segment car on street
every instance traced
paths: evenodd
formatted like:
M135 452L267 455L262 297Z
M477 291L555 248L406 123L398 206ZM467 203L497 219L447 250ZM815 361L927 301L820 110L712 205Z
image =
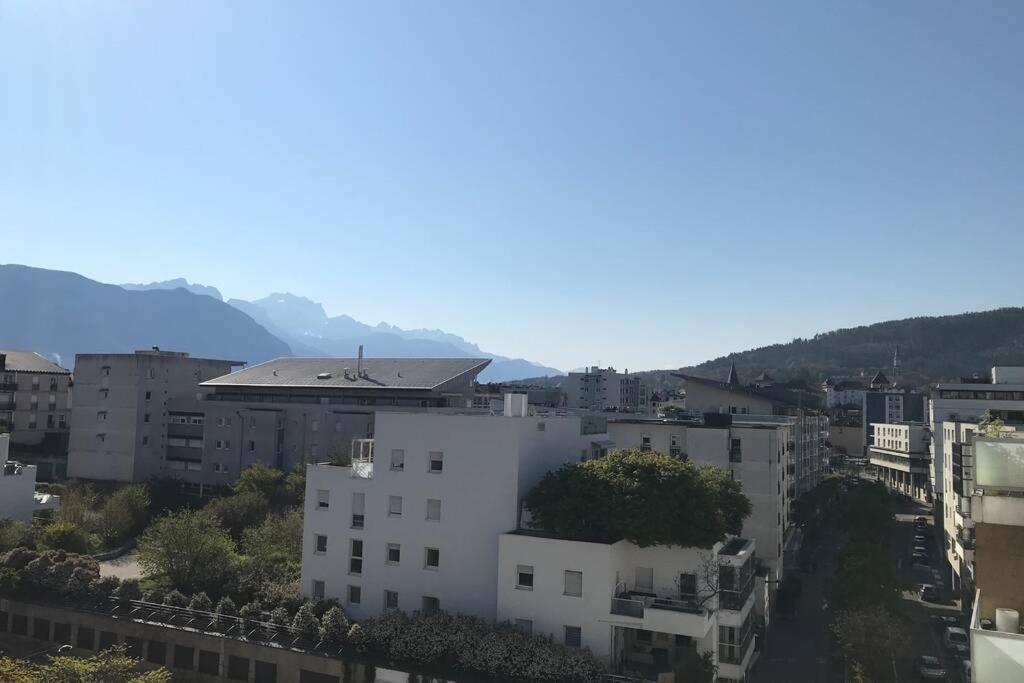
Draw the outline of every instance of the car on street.
M943 637L943 642L947 649L954 651L960 654L967 654L969 650L969 639L967 633L963 628L955 627L947 627Z
M916 534L914 537L914 544L924 544L928 541L927 537L921 534Z
M924 545L914 545L914 552L926 555L930 554L929 553L929 548Z
M914 518L915 525L916 524L924 524L926 525L928 521L926 517L920 516Z
M935 586L930 584L922 584L920 588L920 598L924 601L935 603L938 602L939 598L938 592Z
M928 563L927 558L919 561L916 557L912 564L912 569L916 570L929 571L931 570L931 566Z
M928 553L914 552L912 558L913 564L919 564L928 565L930 560Z
M917 658L915 667L918 674L921 679L942 680L946 679L946 671L940 660L936 657L928 655L922 655Z
M944 631L945 628L958 625L959 620L956 616L948 615L933 615L931 618L935 624L939 627L939 630Z

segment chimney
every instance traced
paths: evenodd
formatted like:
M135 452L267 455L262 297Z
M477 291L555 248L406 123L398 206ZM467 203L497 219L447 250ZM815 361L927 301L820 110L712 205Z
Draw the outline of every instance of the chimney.
M504 417L526 417L528 414L528 409L527 394L522 394L506 393L504 396Z
M362 376L363 345L361 343L358 347L357 368L356 373L358 378Z

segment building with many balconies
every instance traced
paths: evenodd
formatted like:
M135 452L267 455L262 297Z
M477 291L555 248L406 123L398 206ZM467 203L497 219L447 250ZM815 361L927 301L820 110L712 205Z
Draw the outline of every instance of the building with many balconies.
M9 350L0 350L0 433L9 433L11 457L23 463L36 465L43 480L64 479L67 475L67 463L72 384L71 372L33 352Z

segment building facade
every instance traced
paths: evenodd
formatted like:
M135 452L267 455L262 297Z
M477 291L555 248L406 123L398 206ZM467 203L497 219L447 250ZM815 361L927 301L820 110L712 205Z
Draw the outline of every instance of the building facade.
M78 478L125 481L140 481L167 474L166 463L168 452L167 430L171 418L168 406L174 398L191 395L196 400L200 382L228 373L242 362L237 361L194 358L185 353L154 349L126 354L80 354L76 356L76 399L73 407L68 469L69 476Z
M0 349L0 433L9 433L11 456L23 463L36 465L43 480L58 480L67 477L67 461L72 391L72 380L70 371L32 352Z
M907 389L893 388L889 385L874 382L871 389L865 392L863 401L862 414L864 457L868 456L867 451L874 442L874 425L927 422L927 395Z
M646 382L640 377L627 372L619 373L612 367L604 368L593 366L582 372L570 372L562 383L562 389L565 395L565 405L570 408L600 411L636 412L645 413L652 411L651 392Z
M852 380L842 380L835 382L830 379L824 383L825 399L825 407L829 409L851 406L861 407L867 388L863 383Z
M797 492L793 457L796 447L794 428L795 418L784 416L719 415L714 413L706 419L670 420L616 418L608 421L608 433L617 448L636 448L688 459L696 463L714 465L728 470L733 478L742 483L743 492L751 501L752 513L744 522L742 535L756 542L760 559L767 565L771 580L781 580L784 570L786 546L790 533L790 505Z
M9 459L10 435L0 433L0 519L11 519L23 522L31 522L34 514L39 511L56 509L60 502L59 496L47 494L37 494L35 490L37 470L36 466L23 464Z
M878 479L893 490L923 502L930 502L932 496L930 480L930 426L922 422L898 424L880 423L872 424L873 441L868 450L870 465L875 468Z

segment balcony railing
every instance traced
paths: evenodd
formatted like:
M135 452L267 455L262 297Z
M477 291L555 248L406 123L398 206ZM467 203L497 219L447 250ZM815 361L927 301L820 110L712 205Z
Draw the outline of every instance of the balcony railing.
M16 391L19 389L19 385L17 381L12 382L8 382L0 381L0 391Z
M754 585L753 574L750 574L748 579L744 586L736 590L719 590L719 608L725 610L738 611L742 610L753 591Z
M644 619L645 610L651 609L692 614L704 614L706 610L694 601L666 598L634 592L625 592L612 597L610 610L612 614Z

